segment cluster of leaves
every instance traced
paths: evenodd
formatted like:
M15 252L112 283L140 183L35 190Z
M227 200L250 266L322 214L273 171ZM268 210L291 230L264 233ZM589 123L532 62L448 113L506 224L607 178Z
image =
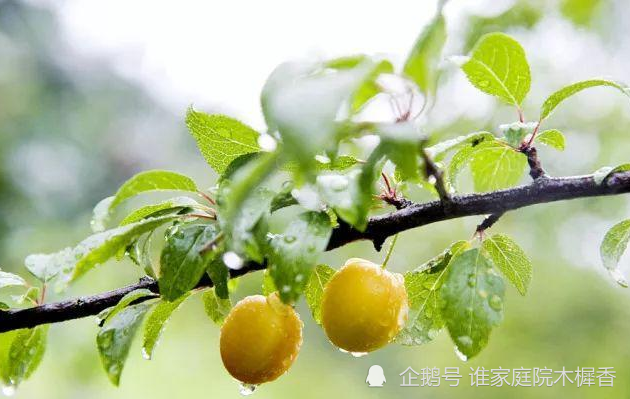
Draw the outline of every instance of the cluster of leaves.
M59 290L109 259L129 257L147 275L158 280L160 296L146 289L130 292L114 307L101 312L97 346L110 381L117 385L135 333L142 328L144 357L150 358L168 318L195 290L208 285L205 274L214 287L202 293L207 316L219 324L230 309L231 274L253 263L266 264L263 292L277 291L284 302L293 303L304 295L316 321L320 322L320 305L323 288L336 270L317 263L319 254L326 249L332 230L341 221L362 232L375 205L377 178L393 168L395 184L416 184L434 191L436 176L424 174L423 162L432 161L443 169L447 190L458 192L457 177L463 169L470 168L475 191L489 191L514 186L522 179L528 163L524 153L535 141L563 151L566 139L559 130L539 130L542 123L563 100L590 86L610 86L628 94L626 87L610 80L596 79L575 83L552 94L544 103L537 122L526 123L521 106L530 88L530 69L523 49L513 38L501 33L486 34L477 42L469 56L457 58L463 71L476 88L515 107L520 120L500 127L499 134L477 132L426 146L430 139L423 135L413 115L413 97L406 109L398 103L398 95L382 81L384 75L397 79L425 100L420 112L429 112L437 93L443 47L446 41L445 21L441 9L420 35L401 71L397 72L390 61L362 54L320 62L283 63L273 71L262 91L261 103L268 130L262 134L230 116L206 114L190 108L185 121L208 165L220 176L210 193L202 192L191 178L175 172L156 170L141 173L126 181L115 194L96 205L92 224L95 234L73 247L55 253L30 255L25 266L43 287L54 282ZM504 282L497 269L524 295L531 279L532 267L522 250L507 236L493 235L474 248L470 242L456 242L442 253L404 276L412 313L408 324L396 340L407 345L428 343L445 326L463 357L475 356L486 344L491 330L503 317ZM39 327L0 335L0 371L5 384L16 385L33 371L43 354L47 328ZM628 239L630 225L627 221L610 232L602 248L606 266L613 270ZM133 198L155 191L180 192L179 196L139 208L111 223L120 205ZM366 122L370 105L382 100L395 102L400 111L388 122ZM28 287L22 278L5 273L0 275L0 287L14 285L26 287L20 298L39 304L43 300L38 287ZM281 231L270 231L270 221L283 207L300 210ZM367 134L376 138L377 147L345 154L343 150ZM157 261L153 255L153 236L166 236ZM620 170L608 170L601 183Z

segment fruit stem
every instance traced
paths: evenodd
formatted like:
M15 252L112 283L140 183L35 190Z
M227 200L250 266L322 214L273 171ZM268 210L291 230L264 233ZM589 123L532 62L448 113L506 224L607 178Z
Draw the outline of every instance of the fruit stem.
M391 257L394 248L398 238L398 234L395 234L393 238L381 267L384 269L385 269Z

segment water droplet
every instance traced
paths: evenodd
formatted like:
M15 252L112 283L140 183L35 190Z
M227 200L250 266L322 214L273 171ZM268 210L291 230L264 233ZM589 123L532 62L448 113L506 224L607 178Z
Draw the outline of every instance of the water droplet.
M473 341L470 336L464 335L466 336L461 336L457 338L457 342L462 346L467 347L471 347L473 343Z
M436 338L439 332L439 330L434 329L430 329L427 333L428 338L432 340Z
M284 241L289 244L294 242L296 241L296 237L292 235L288 235L284 237Z
M258 138L258 143L261 148L261 150L268 152L270 152L274 151L277 147L277 142L271 135L267 134L261 134Z
M255 391L258 386L259 385L242 383L240 385L239 391L241 395L246 396L252 395Z
M147 351L145 347L143 347L142 350L142 357L146 360L151 360L151 354L148 352Z
M350 352L350 353L353 357L358 358L366 356L369 353L367 352Z
M488 294L488 292L484 290L480 290L479 289L478 294L481 298L487 298Z
M455 346L454 349L456 356L462 361L466 362L468 359L468 357L459 350L457 346Z
M284 285L282 288L282 292L287 293L291 291L291 287L288 285Z
M14 385L5 385L3 386L2 387L2 391L3 395L8 396L13 396L15 393L16 389Z
M437 180L435 177L436 176L430 175L427 180L429 184L434 185L436 184Z
M229 268L234 270L238 270L242 268L244 263L242 258L237 254L235 252L229 251L224 254L223 253L222 259L225 265Z
M610 274L617 283L618 284L623 287L626 288L629 286L627 281L625 277L621 271L617 268L609 270Z
M468 277L467 283L470 288L475 287L477 283L476 275L474 274L470 274Z
M303 281L304 277L304 275L303 274L299 274L295 276L295 281L299 283L299 282Z
M317 161L323 164L328 164L331 162L330 158L324 155L316 155L315 158Z
M349 353L349 352L343 349L338 347L337 349L342 353L347 353L345 354Z
M503 301L502 300L498 295L494 294L489 298L488 302L491 308L498 311L502 310L503 305Z

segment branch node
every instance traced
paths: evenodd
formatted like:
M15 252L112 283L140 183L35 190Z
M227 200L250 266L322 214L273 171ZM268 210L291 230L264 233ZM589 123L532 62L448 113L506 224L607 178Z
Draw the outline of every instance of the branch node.
M542 166L535 147L531 146L526 146L520 149L520 151L527 156L527 161L530 169L529 173L533 180L536 180L542 178L547 178L549 177L544 170Z

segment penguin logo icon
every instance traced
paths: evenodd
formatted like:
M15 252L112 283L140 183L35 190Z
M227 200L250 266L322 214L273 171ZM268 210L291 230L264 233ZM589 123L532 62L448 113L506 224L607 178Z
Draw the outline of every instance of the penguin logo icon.
M374 365L369 368L368 374L366 379L366 383L371 387L383 387L383 384L387 381L384 375L384 371L382 367L378 365Z

